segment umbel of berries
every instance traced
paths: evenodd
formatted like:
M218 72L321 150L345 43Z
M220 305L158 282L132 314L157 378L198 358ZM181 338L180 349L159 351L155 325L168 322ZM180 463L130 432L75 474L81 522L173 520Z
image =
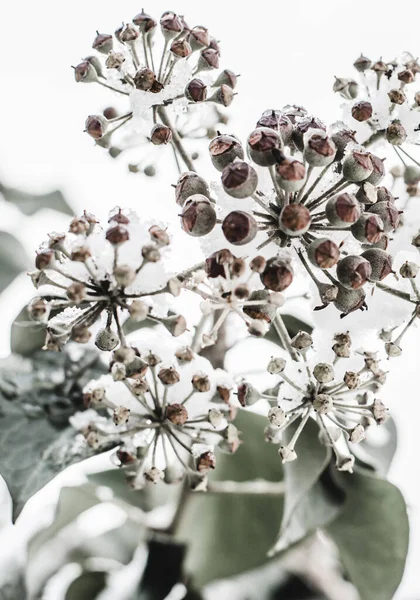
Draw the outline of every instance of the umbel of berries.
M102 228L95 217L87 212L71 221L68 233L52 233L36 254L35 263L36 270L30 274L33 282L41 296L31 303L29 311L32 318L46 324L47 332L45 347L50 350L60 350L69 339L83 344L88 342L92 334L91 329L95 327L95 344L102 351L113 351L119 344L123 349L127 346L123 325L128 316L136 322L147 320L163 324L175 337L180 335L187 329L183 315L162 316L162 306L155 315L153 297L160 294L162 299L168 299L167 310L171 297L180 294L181 281L164 270L162 260L170 249L170 239L166 230L155 224L147 224L139 219L135 213L117 208L110 215L109 222Z
M239 432L230 421L235 412L231 396L233 385L226 373L220 370L215 371L208 360L196 354L187 347L180 346L169 339L157 336L149 331L131 347L135 359L122 363L120 353L114 353L110 374L88 383L84 391L84 403L89 410L72 418L72 424L83 433L88 445L94 448L107 448L111 444L117 448L111 458L125 473L129 485L138 490L150 484L168 484L177 483L186 477L191 489L206 491L208 473L217 467L215 447L230 454L236 451L240 443Z
M380 281L390 272L391 257L381 257L381 267L376 264L373 274L371 262L360 255L371 246L386 251L388 239L399 226L401 212L396 208L391 192L381 184L386 174L384 160L358 142L356 135L343 123L337 123L328 128L316 116L310 116L303 107L289 105L280 110L265 111L248 137L245 147L235 134L218 132L208 146L212 164L220 174L220 185L212 197L207 183L199 175L182 173L176 186L176 201L187 208L192 204L198 225L194 228L183 224L184 230L191 235L206 238L206 248L213 238L219 243L218 223L225 240L234 246L241 246L242 256L264 249L264 256L269 259L262 280L268 289L283 291L293 280L293 263L279 264L277 256L279 248L295 249L299 258L317 286L322 308L332 303L343 315L366 306L363 285ZM197 193L203 194L202 215L193 202Z
M97 33L92 44L92 53L73 68L76 82L100 84L104 89L104 96L111 103L116 95L126 102L126 108L117 109L110 105L101 113L88 115L85 124L85 131L94 139L96 144L107 149L113 159L136 146L148 144L148 148L128 165L131 173L142 172L150 177L155 174L157 162L163 158L165 146L172 146L177 162L193 172L198 137L209 138L214 131L228 120L223 110L231 104L236 94L237 75L229 69L220 70L220 53L218 44L205 26L188 27L184 18L168 10L159 19L142 12L133 17L131 22L125 22L112 33Z

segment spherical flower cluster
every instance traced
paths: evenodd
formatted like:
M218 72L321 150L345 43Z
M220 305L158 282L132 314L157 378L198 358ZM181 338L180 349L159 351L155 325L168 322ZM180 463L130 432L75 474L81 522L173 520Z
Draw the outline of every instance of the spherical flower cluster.
M353 133L342 123L335 124L327 133L326 127L318 118L309 116L303 107L287 106L282 110L269 110L262 115L248 138L246 150L234 135L219 135L211 141L209 148L213 164L221 173L222 192L217 203L212 199L207 183L198 174L188 172L181 175L175 190L176 200L182 207L181 226L189 235L215 237L219 222L225 239L233 247L265 249L274 261L273 250L284 247L294 248L305 268L318 285L322 306L333 303L343 315L365 306L365 292L362 287L369 281L380 281L392 272L392 260L386 250L390 236L400 223L400 212L390 191L381 184L385 174L384 161L357 143ZM314 266L318 270L322 280L312 270ZM246 152L251 160L245 161Z
M184 18L169 10L162 14L159 23L143 11L128 23L121 25L113 34L97 33L92 46L97 54L87 57L74 68L76 82L97 83L113 91L118 96L127 98L129 105L120 112L110 106L101 114L90 115L86 120L85 131L100 145L109 149L111 156L116 157L123 150L148 142L153 146L173 145L177 161L183 162L187 168L192 169L194 163L184 147L184 140L211 135L226 118L219 109L230 105L234 97L237 77L231 70L222 70L215 78L212 74L219 70L220 49L218 43L203 26L188 27ZM154 175L155 169L149 147L146 163L130 164L130 170L134 172L142 171L147 175ZM169 111L175 115L177 121L173 124ZM190 110L197 106L202 108L197 111Z
M230 421L235 415L235 409L231 402L232 383L225 372L213 368L208 360L197 355L189 347L179 347L169 339L149 335L131 347L136 357L128 364L122 364L118 355L112 363L111 374L89 383L84 390L85 406L90 409L73 417L72 424L83 433L88 444L95 448L118 446L112 458L116 464L124 469L129 483L136 489L140 489L148 482L177 483L187 474L192 489L206 490L207 474L216 467L215 446L226 452L234 453L240 444L239 433Z
M87 212L71 221L68 233L52 233L36 254L35 264L36 270L30 274L33 282L42 295L33 299L28 308L30 317L47 326L46 349L59 351L69 339L81 343L87 342L91 336L91 327L102 319L104 323L96 332L95 344L100 350L111 351L119 345L126 346L122 317L130 317L134 321L141 321L147 318L162 323L175 336L182 334L186 328L185 318L180 315L166 316L171 296L175 296L180 292L181 282L175 277L171 277L164 265L164 258L170 245L170 239L166 230L156 224L151 226L140 221L134 213L117 208L111 214L106 228L102 228L95 217ZM163 306L154 305L152 301L156 295L163 299Z
M193 347L198 349L212 345L217 341L219 331L230 314L238 315L246 325L248 332L252 335L260 337L266 334L278 308L284 304L285 299L280 292L285 286L285 280L292 274L274 261L267 261L263 256L256 256L250 260L236 257L227 249L223 249L212 254L206 259L203 270L197 271L190 277L183 282L184 288L197 294L202 300L200 307L203 314L204 325L207 316L214 315L213 324L210 331L202 333L200 326L196 330L196 337L193 341Z
M358 80L342 78L336 78L334 83L333 90L341 95L347 101L345 107L345 121L356 130L361 140L367 140L371 143L380 138L384 138L393 146L400 146L406 141L414 143L419 142L419 118L420 92L416 87L416 77L420 69L418 61L410 53L405 53L396 59L386 63L381 58L375 61L368 58L362 54L354 63Z
M280 444L279 453L283 462L294 461L298 456L298 439L309 419L314 418L320 427L320 442L331 446L336 456L336 465L339 470L352 471L355 460L351 448L365 439L365 431L372 424L383 424L388 418L387 410L381 401L377 396L386 378L386 374L381 368L375 354L367 352L356 354L352 351L350 335L346 332L334 335L332 350L334 358L331 362L324 362L318 352L313 349L313 339L308 333L300 331L292 340L290 344L295 360L287 360L280 356L271 358L267 368L268 372L279 379L278 394L261 394L251 384L244 382L239 387L239 401L245 406L251 405L261 398L268 400L272 406L268 413L269 424L265 430L266 441ZM284 431L293 424L295 429L288 443L283 443Z

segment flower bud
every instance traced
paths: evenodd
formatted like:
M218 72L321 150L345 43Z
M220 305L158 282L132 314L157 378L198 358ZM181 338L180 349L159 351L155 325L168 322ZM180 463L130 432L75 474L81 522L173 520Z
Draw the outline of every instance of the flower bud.
M139 36L139 32L135 26L128 22L126 25L118 29L115 33L118 40L122 43L127 43L134 42Z
M29 314L32 319L40 323L46 323L48 320L50 312L50 305L44 298L38 297L32 299L27 308Z
M305 144L304 148L303 157L306 162L313 167L323 167L333 162L336 152L336 148L334 143L323 130L318 131L314 130L305 140Z
M373 109L371 103L363 100L362 100L355 103L352 108L351 113L353 118L359 122L363 122L368 120L372 117Z
M230 106L234 98L235 94L232 89L228 85L224 84L217 88L214 93L210 96L209 101L211 101L226 107Z
M195 26L190 30L188 39L193 51L201 50L209 46L210 42L209 34L207 28L200 26Z
M196 103L205 101L207 98L207 87L205 83L200 79L194 77L187 85L185 89L185 95L187 98L189 100Z
M379 184L385 176L385 172L384 161L375 155L371 154L370 153L370 157L373 169L371 175L365 180L375 186Z
M370 153L354 150L344 157L342 165L343 169L342 173L344 178L348 181L353 182L358 182L363 181L371 175L373 171L373 166Z
M286 360L280 357L272 357L267 367L267 371L271 374L279 374L283 372L286 366Z
M162 33L166 41L168 41L178 36L182 32L184 28L181 19L174 12L170 11L166 11L162 16L160 20L160 24Z
M185 332L187 328L187 324L185 318L181 315L172 315L165 318L160 319L161 324L166 327L166 329L170 332L173 337L177 337L181 335Z
M181 212L181 226L184 231L190 235L196 237L200 237L206 235L212 231L216 223L217 219L216 212L212 204L208 198L201 194L194 194L186 200Z
M216 458L213 452L207 451L199 456L196 461L197 472L207 474L211 469L215 469L216 465Z
M111 370L111 374L113 378L114 381L122 381L126 379L126 368L124 364L119 362L114 362L112 365Z
M370 248L364 252L360 255L370 263L371 267L371 272L370 279L374 281L381 281L391 273L393 272L392 267L392 257L388 253L381 249L377 248Z
M355 459L353 455L339 455L336 460L336 464L335 465L338 471L344 472L348 472L352 473L355 461Z
M149 313L149 306L140 300L133 300L128 309L130 315L133 320L137 322L140 322L146 319Z
M372 406L371 411L374 419L378 425L384 424L388 420L389 416L388 414L388 410L380 399L375 399Z
M276 158L273 151L279 150L281 143L279 134L273 129L265 127L259 127L250 134L247 142L250 155L251 158L257 165L265 167L274 165L276 162Z
M105 62L107 69L120 69L123 64L125 61L125 57L122 53L118 52L111 51L108 56Z
M188 58L192 53L192 49L190 45L187 40L183 39L175 39L170 46L170 50L173 55L175 59Z
M412 166L410 165L405 167L404 174L404 182L408 185L417 185L420 181L420 168L416 166Z
M70 300L76 304L80 304L84 300L86 296L86 287L82 283L74 282L67 288L66 292L67 296Z
M120 225L118 225L109 228L106 232L106 238L112 245L117 246L129 240L129 235L128 231L125 227Z
M419 266L415 263L408 261L406 261L400 268L399 272L402 277L405 278L413 279L417 277L419 270Z
M115 425L119 426L128 423L131 411L123 406L119 406L114 408L113 413L113 420Z
M218 76L216 80L213 85L216 87L225 84L229 86L230 88L235 89L239 75L236 75L233 71L226 69L225 68Z
M118 285L122 287L126 287L130 285L136 279L136 274L134 270L128 265L117 265L114 269L113 274Z
M349 441L356 444L361 442L365 440L366 439L364 427L360 424L357 424L352 430L350 433L349 437Z
M365 307L365 300L366 294L362 288L358 289L349 289L343 286L339 286L337 295L335 300L334 305L344 316L359 309L363 310Z
M119 343L119 339L118 334L110 329L105 328L100 330L99 330L96 336L95 340L95 344L99 350L106 351L111 351L117 347Z
M207 276L211 278L215 278L219 276L226 277L224 265L231 265L235 258L231 252L227 249L223 249L213 253L206 259L205 264L205 269Z
M291 462L297 459L297 455L294 449L287 446L281 446L279 450L278 451L279 454L282 459L282 463Z
M334 374L334 370L332 365L327 363L318 363L313 370L313 374L316 380L320 383L324 384L329 383L334 380L335 375Z
M361 209L358 201L354 195L349 193L341 193L329 199L325 206L325 213L330 223L335 226L344 227L354 224L360 217L361 213Z
M196 173L188 171L180 175L175 189L176 203L182 206L188 198L196 194L203 195L208 198L210 198L210 190L206 181Z
M164 479L164 472L156 467L151 467L151 468L145 471L144 473L144 477L146 481L155 485L157 484Z
M168 386L174 385L180 381L180 376L178 372L172 367L164 368L160 369L158 376L159 380L161 381L163 385Z
M201 393L207 392L210 390L211 386L210 380L208 376L204 373L196 373L192 378L192 385L195 390Z
M340 78L336 78L333 87L333 92L338 93L346 99L350 100L356 98L358 94L358 86L357 82L351 79Z
M311 223L311 216L309 210L303 204L293 203L285 206L282 210L279 217L279 226L281 230L289 236L293 237L302 235L309 230Z
M383 235L384 229L384 224L382 220L378 215L369 213L363 213L359 219L351 226L351 231L354 237L361 242L366 243L376 243L380 241Z
M249 334L256 337L264 337L267 333L269 329L269 325L266 321L259 319L253 319L251 322L247 323L247 326ZM273 317L270 317L270 321L271 319Z
M241 143L234 136L228 135L220 135L220 134L210 142L209 147L210 156L214 167L219 171L223 171L225 167L231 163L237 158L242 161L244 157L244 152Z
M357 193L356 198L360 203L365 204L375 204L378 200L378 192L376 187L367 181L366 181L360 185Z
M280 256L270 258L267 262L264 270L260 275L261 282L265 285L265 287L273 291L278 292L284 291L293 281L293 271L290 260Z
M211 408L208 412L208 420L211 425L216 429L218 429L223 426L225 425L225 419L223 414L219 409L215 408Z
M161 258L161 255L158 248L154 244L150 244L142 247L141 254L145 261L154 263L158 262Z
M150 69L146 67L143 67L138 70L134 76L134 82L136 89L144 91L150 91L155 81L155 76L154 72Z
M313 401L313 407L315 411L319 414L325 415L333 410L333 400L330 395L325 393L321 393L316 396Z
M369 208L369 213L374 214L379 216L383 224L383 231L386 233L393 231L395 231L399 224L400 218L400 212L395 206L392 202L376 202L373 206Z
M232 245L243 245L252 241L256 236L258 232L258 225L254 218L246 212L242 211L233 211L226 216L222 224L222 229L225 237Z
M277 306L270 303L270 293L266 290L256 290L251 293L247 306L243 306L243 312L255 320L260 320L269 323L274 317L276 312ZM254 330L252 335L262 336L267 333L267 329L263 326L253 323L251 328ZM261 300L267 303L263 305L260 304ZM249 304L253 301L257 302L255 305Z
M308 333L304 331L299 331L291 340L291 346L299 350L306 350L313 345L313 341L312 336Z
M310 243L307 249L308 258L313 265L322 269L328 269L334 266L339 261L340 253L338 246L330 238L319 238Z
M237 386L237 395L239 403L244 407L253 405L261 399L261 395L259 391L250 383L245 382Z
M219 52L216 50L211 48L207 48L202 50L199 57L197 64L197 72L208 70L217 69L219 68Z
M98 31L96 36L92 45L92 48L102 53L107 55L113 48L113 40L112 35L106 34L100 34Z
M359 374L355 372L347 371L344 376L343 379L344 382L348 388L348 389L353 390L359 387L360 383L360 378Z
M98 81L98 74L95 68L88 59L86 59L83 61L74 68L74 74L76 82L83 82L87 83L94 82Z
M276 178L279 186L287 192L295 192L301 189L305 183L306 179L306 170L304 164L292 158L286 158L275 166L276 172Z
M350 130L346 127L344 123L337 123L333 129L331 134L331 138L335 145L336 149L335 161L341 161L344 157L346 148L349 143L356 143L355 131Z
M219 446L220 450L231 453L234 453L238 449L241 442L237 428L232 424L230 423L223 432L223 436L224 438L223 442Z
M250 261L249 266L251 270L258 273L262 273L264 271L266 264L266 259L262 256L256 256Z
M45 249L37 253L35 261L35 265L37 269L42 270L48 268L54 261L55 252L51 249Z
M170 404L166 407L165 412L165 418L175 425L182 426L187 422L188 418L188 412L184 405L177 403L173 403L175 404Z
M268 413L268 419L270 423L270 425L277 427L281 427L286 421L286 415L283 409L277 406L275 406L270 409Z
M223 170L221 179L224 191L234 198L241 199L249 197L256 191L258 183L258 177L256 171L252 166L245 162L238 160L227 165Z
M391 358L401 356L402 352L402 348L397 344L396 343L391 341L392 342L389 342L385 343L385 350L388 357Z
M415 79L415 77L413 73L410 69L404 69L403 71L399 72L397 76L400 81L404 84L408 84L413 82Z
M339 261L337 265L337 278L344 287L351 289L358 289L364 285L370 277L372 270L370 263L361 256L349 255Z
M407 100L406 96L402 90L398 89L393 89L388 92L388 96L390 100L390 102L394 104L401 105Z

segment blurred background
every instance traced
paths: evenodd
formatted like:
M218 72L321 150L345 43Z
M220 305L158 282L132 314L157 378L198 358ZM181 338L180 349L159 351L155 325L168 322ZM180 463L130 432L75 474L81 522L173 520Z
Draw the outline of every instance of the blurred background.
M175 218L177 211L170 186L178 176L172 164L160 164L159 176L153 179L128 172L125 158L113 160L83 132L85 117L114 103L114 93L93 85L76 85L71 67L89 53L95 30L111 32L123 21L128 21L143 8L132 0L119 3L101 0L75 1L68 5L47 0L36 3L23 0L18 3L1 2L0 21L3 25L0 43L2 49L0 106L2 118L0 141L0 183L39 195L59 188L75 213L87 209L102 218L115 204L132 207L142 215L154 215L166 221ZM292 3L275 3L264 0L247 5L216 0L198 3L191 0L175 0L171 3L156 0L144 10L156 16L169 9L185 16L188 24L204 24L221 43L224 66L242 75L237 90L239 95L231 106L229 130L244 138L262 111L292 103L302 105L328 123L341 118L340 99L332 93L333 76L353 76L352 64L361 52L373 59L390 60L402 51L420 54L418 35L419 9L413 1L402 0L395 6L377 1L343 0L339 3L329 0L296 0ZM408 503L412 529L410 555L405 578L396 598L402 600L417 600L420 596L417 568L420 558L420 482L416 472L419 447L416 425L420 420L418 381L418 331L412 330L407 336L403 358L395 359L384 400L390 406L399 427L399 446L390 477L402 490ZM52 228L61 230L69 218L44 209L31 218L23 216L19 210L1 201L1 229L11 232L21 241L29 256ZM8 355L10 325L18 312L16 299L32 293L30 281L22 274L0 297L0 356ZM26 523L30 522L43 501L36 498L26 510ZM65 474L53 487L78 477L76 468Z

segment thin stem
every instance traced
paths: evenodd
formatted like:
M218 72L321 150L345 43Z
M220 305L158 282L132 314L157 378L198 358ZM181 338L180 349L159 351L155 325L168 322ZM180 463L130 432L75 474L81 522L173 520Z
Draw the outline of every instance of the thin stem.
M126 92L113 87L113 86L110 85L105 83L100 80L97 80L97 83L104 87L109 89L115 92L128 96L130 95L129 92Z
M193 171L197 171L190 157L184 147L181 139L178 132L172 124L165 110L162 106L159 106L157 110L160 117L164 125L171 128L172 134L172 140L175 147L185 164L188 170Z
M288 332L280 313L277 313L273 320L273 323L281 342L284 347L288 352L292 359L297 362L299 361L299 356L297 352L291 345L291 339Z
M332 163L324 167L324 168L318 176L302 198L301 197L300 203L304 204L314 190L315 188L320 182L323 178L325 174L326 174Z

